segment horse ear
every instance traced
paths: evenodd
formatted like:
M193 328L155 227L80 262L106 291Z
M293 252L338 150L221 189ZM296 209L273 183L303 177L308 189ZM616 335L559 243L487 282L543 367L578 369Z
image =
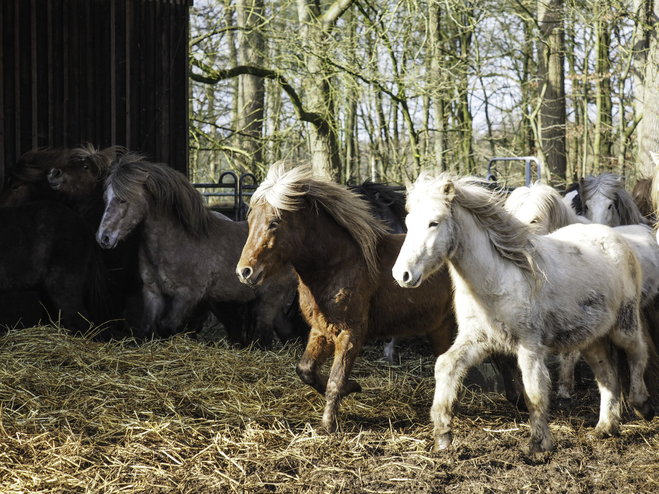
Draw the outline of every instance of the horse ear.
M455 194L455 187L453 181L449 179L444 185L443 192L443 193L447 198L449 202L452 201Z
M650 155L655 167L658 167L659 165L659 153L658 153L651 151L650 150Z

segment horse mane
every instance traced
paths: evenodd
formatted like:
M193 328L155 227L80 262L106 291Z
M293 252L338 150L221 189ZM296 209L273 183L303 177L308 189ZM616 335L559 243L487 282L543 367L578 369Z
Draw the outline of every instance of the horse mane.
M33 183L45 180L47 174L50 169L60 167L68 162L70 149L44 148L37 148L25 152L17 161L13 169L11 170L10 175L23 182L28 183Z
M252 204L267 203L274 208L277 215L284 211L296 212L302 209L308 201L314 209L326 211L341 226L347 230L350 235L359 245L365 260L369 274L375 278L379 272L377 250L379 240L387 231L386 227L378 220L373 217L362 199L347 189L335 183L314 179L311 169L307 166L299 166L286 171L283 163L279 162L271 166L266 178L254 193L251 200Z
M520 208L531 203L535 205L538 211L538 223L547 226L549 233L563 227L578 222L576 212L562 200L562 198L556 190L548 185L537 182L528 187L519 187L513 190L505 202L505 208L514 215Z
M500 256L516 265L533 285L535 282L536 264L534 257L535 250L531 238L528 226L519 221L508 211L504 207L504 195L500 192L493 192L483 186L485 182L474 177L454 177L445 172L433 177L429 172L422 172L415 183L408 190L408 211L413 203L418 202L422 198L428 197L437 202L447 202L447 196L443 193L445 185L451 181L454 185L455 194L448 207L454 204L462 208L471 214L477 224L486 234L491 245Z
M193 237L205 237L209 234L211 212L206 206L201 196L183 174L164 164L148 162L141 154L129 152L122 156L112 164L105 183L106 187L111 185L115 194L122 200L129 202L134 201L141 187L145 189L155 207L164 214L172 214L177 219L184 230Z
M401 218L403 222L406 215L404 189L402 186L399 187L380 182L373 181L369 178L360 185L349 185L348 189L357 194L364 196L370 203L375 205L381 209L389 208L397 218Z
M581 202L586 203L588 199L598 191L615 203L620 219L622 225L630 225L647 223L631 195L624 187L624 177L606 172L598 176L589 175L582 178L580 184L580 193L582 197Z
M87 161L91 166L92 172L99 178L106 177L114 160L128 151L123 146L114 146L103 149L96 148L90 143L85 143L70 150L67 162L72 163L83 161Z
M655 213L652 202L652 186L653 178L641 177L636 183L632 191L632 198L645 218L652 219Z

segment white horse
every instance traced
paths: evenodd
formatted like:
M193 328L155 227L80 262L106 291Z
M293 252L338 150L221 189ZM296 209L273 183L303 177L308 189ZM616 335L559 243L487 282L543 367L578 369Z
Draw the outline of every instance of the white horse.
M571 224L579 223L584 224L592 223L589 219L576 213L563 199L553 187L536 182L529 187L520 187L513 190L506 200L505 208L521 221L529 226L530 231L537 235L545 235ZM659 291L659 246L650 227L644 224L619 226L614 229L623 236L634 250L640 263L643 277L641 303L641 309L655 312L654 303ZM562 355L557 391L557 396L561 399L568 400L574 388L574 368L579 357L578 351Z
M522 373L531 426L530 453L548 451L553 447L547 421L548 415L550 380L545 361L550 352L580 351L593 370L601 395L600 416L594 435L607 436L619 433L620 409L620 387L617 375L606 350L606 336L626 351L630 370L629 402L641 416L649 420L654 416L643 376L649 354L639 325L639 309L641 294L641 272L637 258L628 243L613 229L599 225L572 225L546 236L533 236L526 227L503 208L502 201L469 179L453 179L445 174L434 177L423 173L409 190L407 223L408 233L392 272L398 283L407 288L417 287L446 263L454 285L458 334L451 348L437 359L435 369L436 389L431 414L434 424L435 450L447 448L452 440L451 429L452 409L462 379L467 369L497 351L516 355Z

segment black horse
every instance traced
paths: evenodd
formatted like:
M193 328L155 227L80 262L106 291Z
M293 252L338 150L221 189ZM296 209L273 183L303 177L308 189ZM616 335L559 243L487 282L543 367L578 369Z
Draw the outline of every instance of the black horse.
M107 277L92 232L81 217L60 202L40 201L22 206L0 207L0 292L35 290L39 291L42 302L49 312L51 319L56 320L60 318L64 326L75 332L85 333L92 323L106 323L113 310L108 305Z

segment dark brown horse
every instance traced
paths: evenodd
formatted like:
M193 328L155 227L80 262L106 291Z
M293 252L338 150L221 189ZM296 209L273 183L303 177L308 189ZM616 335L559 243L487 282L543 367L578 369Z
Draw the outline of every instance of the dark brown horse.
M61 203L49 201L38 201L25 205L0 208L0 292L31 290L38 290L43 304L48 308L52 319L58 320L58 312L64 325L75 332L87 332L92 321L98 324L106 322L111 313L107 288L107 279L92 232L80 216Z
M139 336L154 334L168 336L176 332L198 310L209 307L222 322L228 304L249 304L257 327L254 331L255 339L267 346L274 319L296 288L296 279L290 268L280 277L255 290L242 285L233 274L248 233L247 222L235 222L206 207L202 197L183 175L166 165L147 162L139 156L128 153L113 164L107 178L104 196L106 207L96 238L101 247L111 249L135 229L139 227L139 271L144 284L143 293L145 309L140 329Z
M103 182L113 159L126 151L120 147L114 147L99 149L89 144L83 144L74 148L58 149L38 149L29 151L20 158L12 170L10 177L0 200L0 205L17 205L45 199L61 202L68 206L82 217L93 232L98 228L104 211L103 192ZM102 252L102 260L105 265L110 293L116 313L112 315L112 319L125 320L125 328L138 328L142 310L141 281L138 272L137 245L137 235L122 243L118 249Z
M372 216L359 196L336 184L314 180L308 168L297 168L285 173L282 166L274 166L252 198L249 219L249 235L236 270L242 282L257 287L292 264L299 278L300 304L303 314L312 327L305 352L296 369L301 380L326 396L327 402L321 425L330 431L336 428L338 410L342 397L362 389L360 385L349 378L354 363L364 342L368 340L426 333L435 356L450 347L455 327L450 279L446 271L441 272L416 292L405 291L392 282L391 269L404 239L404 235L389 234L381 223ZM329 377L320 374L322 365L333 354L334 358Z

